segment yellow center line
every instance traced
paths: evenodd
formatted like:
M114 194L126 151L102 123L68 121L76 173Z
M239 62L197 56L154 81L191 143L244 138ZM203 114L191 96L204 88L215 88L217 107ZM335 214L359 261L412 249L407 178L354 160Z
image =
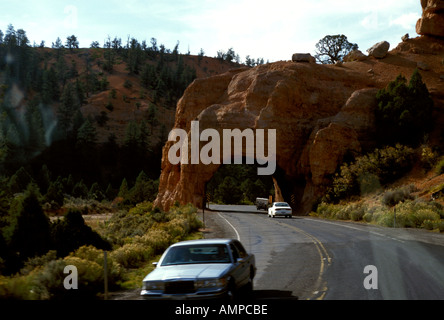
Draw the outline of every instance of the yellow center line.
M326 269L326 262L328 267L332 260L323 244L319 239L303 230L297 227L278 221L276 222L295 231L304 235L310 239L315 245L318 251L320 258L320 269L318 277L315 285L316 291L313 292L313 296L310 300L312 299L321 300L323 299L328 289L327 285L325 281L323 281L323 276Z

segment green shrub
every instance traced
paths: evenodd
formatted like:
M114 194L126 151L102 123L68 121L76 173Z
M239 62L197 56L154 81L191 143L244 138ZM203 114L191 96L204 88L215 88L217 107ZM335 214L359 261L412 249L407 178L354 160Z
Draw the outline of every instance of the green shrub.
M349 220L350 218L350 212L347 207L342 207L336 212L335 219L344 220Z
M394 213L393 211L385 210L377 210L373 213L371 223L387 227L393 227L394 225ZM398 226L398 222L397 220L397 224Z
M412 194L411 194L414 190L414 186L406 186L408 187L398 188L400 189L386 191L383 196L382 201L383 204L391 207L399 203L400 202L407 200L413 200L414 198Z
M43 266L53 260L57 260L57 254L55 250L49 250L45 255L37 256L27 260L24 265L20 272L21 275L27 275L31 273L36 269L42 266Z
M316 213L317 216L325 218L335 218L337 213L339 210L339 206L332 204L323 202L318 205Z
M413 149L402 145L397 145L394 147L390 146L382 149L376 149L372 152L363 156L357 157L355 161L351 163L345 163L340 168L340 172L335 175L333 179L332 186L328 192L327 199L333 202L353 196L364 194L376 191L382 186L392 182L407 172L412 168L415 159Z
M10 277L7 277L0 275L0 300L35 300L39 299L39 296L34 290L35 285L34 280L34 274L29 274L27 275L18 275Z
M424 220L423 223L423 228L427 230L433 230L434 228L434 224L435 222L431 220Z
M434 221L433 226L434 229L438 229L440 232L444 232L444 220L440 219L442 220L438 220Z
M408 227L417 228L422 227L425 220L439 220L442 212L439 208L432 203L423 202L419 201L414 201L408 200L395 206L396 214L396 218L397 226L402 227Z
M356 205L351 208L350 216L351 220L355 221L359 221L363 220L363 218L366 212L366 208L364 206L360 205Z
M440 232L444 232L444 220L429 220L429 219L423 221L423 228L427 230L439 230Z
M103 292L104 274L103 266L95 262L76 257L70 256L63 259L53 260L47 263L43 266L35 269L27 276L32 278L32 286L33 298L43 300L61 300L84 299L96 299L99 292ZM73 265L77 268L78 276L78 290L66 290L63 284L64 280L67 275L64 271L64 268L69 265Z
M438 153L428 146L422 146L421 151L421 155L420 159L422 166L425 170L430 170L436 163L438 159Z
M362 220L368 223L372 222L374 218L373 216L373 212L372 211L368 211L363 215Z
M134 240L135 243L140 243L153 249L154 254L161 254L172 242L172 238L170 234L166 230L158 229L153 229L144 235L140 237L136 237Z
M99 249L110 250L111 246L109 242L104 239L90 227L86 225L80 211L75 209L70 209L65 215L63 219L60 219L53 223L51 227L52 231L52 237L55 249L56 249L59 257L67 256L71 252L84 245L92 245Z
M74 252L70 254L70 257L76 257L85 260L97 263L99 265L104 266L104 251L98 249L93 246L89 245L90 246L83 246L79 248ZM111 289L117 286L123 275L123 271L119 264L114 260L112 254L112 250L107 256L107 267L109 287Z
M426 86L417 68L413 73L408 85L406 78L400 75L385 88L379 91L377 95L378 106L375 111L376 123L381 134L378 138L382 144L401 143L418 143L425 133L432 127L433 121L432 115L433 107L433 101Z
M442 159L437 163L436 168L436 173L440 175L443 174L444 174L444 159Z
M153 248L144 245L139 243L129 243L111 252L111 256L113 260L114 260L122 266L126 268L134 268L141 267L144 263L148 261L154 256L154 252Z

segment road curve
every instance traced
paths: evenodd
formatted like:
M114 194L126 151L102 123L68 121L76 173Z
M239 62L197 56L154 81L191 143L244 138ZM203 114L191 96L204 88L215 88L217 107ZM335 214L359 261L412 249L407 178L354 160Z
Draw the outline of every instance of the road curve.
M247 250L255 254L258 269L254 293L257 298L311 299L338 300L439 300L444 299L444 235L421 230L385 228L358 223L333 221L307 217L279 218L268 218L265 212L256 211L254 207L242 206L212 206L212 211L206 210L204 214L205 224L207 228L206 237L224 237L239 238Z

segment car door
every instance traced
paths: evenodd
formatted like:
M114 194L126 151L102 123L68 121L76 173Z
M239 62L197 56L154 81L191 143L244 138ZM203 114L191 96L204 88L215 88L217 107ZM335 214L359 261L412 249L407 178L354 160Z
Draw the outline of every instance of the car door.
M245 285L248 281L250 274L249 262L248 255L242 245L238 241L234 241L230 244L230 248L232 252L235 263L234 275L236 283L238 287ZM239 262L238 259L242 259Z

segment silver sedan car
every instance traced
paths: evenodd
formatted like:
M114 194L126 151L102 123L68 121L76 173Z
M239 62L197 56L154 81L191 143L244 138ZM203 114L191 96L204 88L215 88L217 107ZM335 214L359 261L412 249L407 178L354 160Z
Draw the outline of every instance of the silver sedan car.
M253 281L256 271L254 255L247 252L238 240L230 239L202 239L180 242L172 245L163 254L155 269L144 278L141 296L147 299L182 300L192 299L221 298L233 299L241 288L252 290Z

